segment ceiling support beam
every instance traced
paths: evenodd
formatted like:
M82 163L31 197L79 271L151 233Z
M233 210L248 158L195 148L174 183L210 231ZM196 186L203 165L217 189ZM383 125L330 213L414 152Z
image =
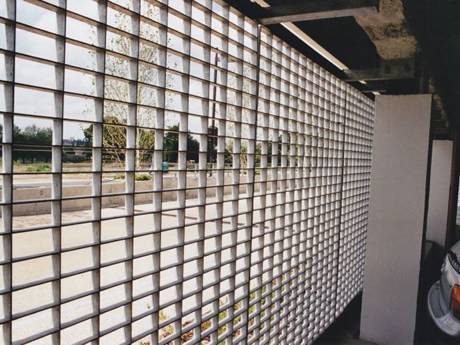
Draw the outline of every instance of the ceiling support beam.
M371 69L357 70L345 70L344 72L346 75L345 81L351 82L354 81L373 81L390 80L411 79L415 78L415 61L412 57L411 59L383 60L382 61L379 67Z
M371 13L376 13L378 9L378 0L350 0L346 1L342 0L311 0L307 1L289 2L282 5L276 5L265 9L265 14L258 19L262 25L269 25L290 22L297 22L322 19L343 17L359 15L365 15Z
M372 82L364 82L366 83L358 82L351 82L350 84L363 93L377 93L375 92L382 93L386 93L389 89L388 83L385 81L378 81L374 82L370 81Z
M387 90L382 88L380 89L376 88L378 89L373 90L369 89L360 90L360 92L365 93L363 94L378 93L383 93L387 92Z

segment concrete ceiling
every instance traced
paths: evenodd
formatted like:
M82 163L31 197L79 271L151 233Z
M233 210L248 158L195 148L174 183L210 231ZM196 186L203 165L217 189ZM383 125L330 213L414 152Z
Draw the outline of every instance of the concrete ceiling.
M380 0L379 5L379 9L377 13L372 13L362 16L359 15L355 16L357 23L361 26L375 46L380 57L385 60L409 58L415 56L417 49L417 41L414 35L409 30L404 13L403 5L401 0Z
M362 90L379 90L383 93L394 94L403 94L429 92L434 94L433 126L435 135L439 137L449 136L460 126L456 116L460 111L460 106L457 101L460 97L460 90L457 86L460 72L460 0L378 0L378 11L363 11L353 16L328 18L298 22L294 24L352 70L361 70L378 67L387 61L415 58L416 72L413 77L405 79L372 81L364 85L360 83L352 84ZM269 25L272 31L328 70L341 77L347 76L279 24ZM258 19L269 13L270 9L262 8L250 0L227 0L230 4L252 18ZM272 8L286 6L292 9L300 5L298 0L265 0ZM327 0L330 4L358 3L365 0Z

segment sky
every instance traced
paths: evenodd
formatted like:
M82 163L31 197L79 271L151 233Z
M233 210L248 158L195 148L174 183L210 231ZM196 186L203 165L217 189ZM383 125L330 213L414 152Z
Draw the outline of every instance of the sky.
M15 82L53 89L62 89L64 83L64 90L99 97L103 96L101 76L68 68L63 79L61 68L52 62L48 64L17 56L15 63ZM15 112L34 115L59 116L62 105L59 97L55 97L53 92L18 86L15 90ZM58 62L64 61L64 45L50 36L45 36L18 26L16 33L16 51L26 54ZM64 27L62 17L47 9L27 0L17 0L17 21L58 34L63 34ZM64 98L64 117L84 121L96 121L98 112L96 102L90 98L67 95ZM103 63L95 50L67 42L65 63L97 71L102 71ZM202 101L198 98L184 97L171 91L166 93L166 106L169 109L205 115L210 107L208 101ZM96 45L103 46L97 29L89 24L67 16L67 36ZM132 102L136 101L136 92L127 82L106 78L106 95ZM128 60L115 59L107 54L106 73L113 72L128 78L135 76L137 64ZM96 1L89 0L68 1L68 8L99 21L99 8ZM138 103L162 107L163 92L148 86L139 86L143 91L139 92ZM109 9L108 20L112 25L122 27L127 30L136 30L130 18ZM132 42L107 33L107 45L114 45L111 49L120 49L130 54L134 54ZM187 91L187 81L178 74L170 73L166 77L166 85L181 91ZM34 124L52 128L52 121L16 116L14 122L22 128ZM64 126L66 136L81 139L86 123L71 123L67 121ZM212 98L212 91L206 90L209 86L193 79L189 87L191 93L199 96ZM210 79L209 68L192 60L190 64L190 74L206 79ZM162 83L165 78L148 66L140 77L151 83ZM168 45L174 49L183 50L190 43L176 35L169 35ZM153 40L162 40L162 33L154 26L142 26L141 30ZM184 22L180 17L169 14L168 25L178 30L184 30ZM190 116L188 127L189 131L198 133L202 131L199 117ZM7 35L12 33L0 22L0 48L7 48ZM168 67L179 68L186 60L168 53ZM0 77L13 68L0 53ZM145 1L143 5L150 16L161 18L162 13L156 8L148 8ZM190 47L192 55L202 56L205 51L198 45L193 43ZM195 25L192 29L194 37L204 38L204 31ZM6 1L0 1L0 15L6 16ZM213 28L218 31L222 30L220 21L213 21ZM3 92L4 97L0 101L0 108L5 108L5 102L9 95ZM133 3L129 0L114 1L126 6ZM180 10L182 1L170 1ZM222 42L214 38L213 44L222 48ZM173 120L168 120L175 117L169 113L166 117L166 125ZM59 0L47 1L57 5ZM198 18L204 15L196 10ZM224 64L223 59L219 59L219 64ZM146 46L142 49L154 49ZM229 68L233 67L230 60ZM214 62L214 56L209 57ZM222 81L219 74L218 79Z

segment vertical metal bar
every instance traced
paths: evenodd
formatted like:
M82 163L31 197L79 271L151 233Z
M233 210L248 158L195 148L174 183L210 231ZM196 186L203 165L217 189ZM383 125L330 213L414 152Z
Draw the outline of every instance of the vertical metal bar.
M181 317L174 323L179 337L178 341L182 341L183 331L183 306L182 304L184 292L183 286L184 276L184 243L186 227L187 198L188 178L188 167L187 154L191 148L189 146L189 124L188 119L190 100L190 76L191 60L190 56L191 52L191 19L193 2L186 1L184 5L187 18L184 26L185 36L188 41L188 47L183 52L187 57L185 73L181 73L181 78L187 78L186 85L186 96L181 96L182 110L186 112L180 114L178 146L178 167L179 189L183 183L182 190L177 191L177 198L179 202L179 207L181 208L178 212L179 220L177 229L178 247L178 264L176 268L178 280L176 283L176 289L180 302L175 303L176 314ZM181 146L185 147L185 152L181 151ZM186 98L186 104L184 107L184 98ZM180 168L181 163L184 165Z
M343 287L339 287L340 272L339 268L340 256L340 252L342 248L341 244L341 240L342 226L344 222L342 218L343 200L343 193L344 183L345 171L348 165L348 161L345 153L346 149L346 140L347 136L346 132L347 124L347 120L348 90L346 87L344 93L345 94L343 119L342 123L343 129L342 133L341 148L342 152L341 153L340 186L339 193L339 216L338 214L339 221L338 242L337 255L337 259L335 264L337 268L336 277L335 276L336 283L335 300L334 304L335 314L337 317L337 310L339 290Z
M3 154L3 169L6 174L3 178L7 177L7 181L3 181L5 187L8 183L8 189L4 188L8 191L8 200L3 200L9 202L8 207L2 207L2 216L4 218L5 233L9 234L9 263L8 282L5 284L8 290L9 315L8 316L9 320L7 328L7 339L5 339L7 343L12 343L13 339L13 291L13 240L13 217L14 213L13 202L13 183L14 171L13 160L14 134L14 117L16 109L15 105L16 99L15 95L16 73L16 57L17 37L16 33L17 13L18 7L17 0L13 0L8 4L14 3L12 31L13 31L12 66L13 81L11 86L12 90L11 97L11 112L4 123ZM8 141L8 145L4 144Z
M96 296L96 304L97 314L95 322L97 336L96 343L99 344L101 336L101 284L102 280L101 275L101 265L102 255L101 251L102 243L102 224L101 220L102 216L103 198L103 178L102 174L103 168L103 126L105 114L106 78L106 63L107 41L108 2L98 2L98 11L102 11L102 23L98 23L97 34L99 40L103 39L102 64L102 95L99 101L101 106L99 116L96 120L97 122L93 124L93 148L93 164L93 194L98 198L94 198L92 206L94 215L93 232L96 232L96 239L97 261L95 273L97 281ZM102 29L102 38L98 36Z
M217 159L217 134L218 136L217 128L215 128L216 97L217 89L217 77L219 57L219 49L216 49L215 58L213 65L210 65L215 67L213 72L213 77L212 81L213 85L213 93L211 105L211 134L208 129L208 135L210 136L210 140L207 141L211 144L211 151L210 153L208 147L208 152L209 160L211 164L210 175L211 178L213 169L212 170L212 165Z
M212 177L212 164L210 168L207 163L210 159L209 150L217 149L212 144L209 139L209 125L208 116L203 116L201 119L202 131L200 149L201 151L201 144L204 144L206 149L206 153L200 156L199 167L200 165L200 186L203 188L201 192L199 203L201 209L198 211L202 219L202 224L198 224L198 235L197 248L198 252L197 265L197 274L196 278L197 282L197 293L199 297L197 299L198 310L195 314L197 317L196 322L199 326L195 328L197 341L202 340L203 324L203 294L204 256L205 240L207 215L206 211L207 191L208 181L207 174L209 169L210 173ZM210 25L205 27L205 41L211 42L212 31ZM206 7L203 10L205 18L209 18L209 23L212 23L212 10ZM211 63L210 63L212 51L210 44L205 46L209 51L209 65L211 71ZM210 75L206 81L208 84L208 98L211 85ZM213 126L211 130L215 130Z
M160 318L162 314L160 307L161 278L161 260L162 248L161 246L163 233L163 198L164 176L163 166L164 152L164 136L166 132L165 125L165 117L166 93L167 78L168 54L169 49L167 44L168 36L169 10L170 4L168 0L162 2L164 3L166 9L165 30L166 41L164 47L165 54L164 67L164 77L162 81L163 91L163 110L160 116L157 117L157 127L162 129L155 132L155 153L162 158L154 160L156 164L155 171L156 171L160 189L159 196L155 201L160 203L157 205L158 214L158 219L156 223L158 227L159 237L158 235L159 245L159 250L157 258L158 274L158 291L154 299L157 303L156 307L158 311L156 315L156 322L157 328L156 337L154 334L153 345L159 344L160 340L161 330L159 326L161 322ZM157 134L161 134L161 140L159 135Z
M58 253L57 259L58 261L58 272L59 278L56 285L59 290L57 294L59 303L58 312L58 321L57 344L61 344L62 307L62 289L61 285L62 277L62 232L63 214L62 216L63 208L62 202L63 194L63 165L64 155L63 151L64 129L65 98L65 85L66 63L67 29L67 0L64 0L62 13L63 19L63 58L61 86L62 87L60 101L61 101L60 118L56 119L54 124L59 121L58 126L60 126L59 141L59 175L53 175L53 179L58 179L59 189L59 223L57 228L53 228L53 232L59 231L58 238L59 238L57 247ZM59 11L56 15L59 16ZM53 126L54 131L56 126ZM54 194L53 198L57 196Z
M128 225L132 228L128 234L128 245L129 247L127 251L129 263L129 274L130 280L128 284L129 286L129 294L128 298L129 306L128 310L129 316L128 335L130 343L133 343L133 331L132 326L134 315L133 309L134 297L134 244L135 236L134 232L135 228L135 223L136 191L136 182L137 160L138 155L140 154L138 144L138 124L137 120L139 111L139 80L140 34L142 6L143 2L142 0L134 0L134 6L133 11L135 12L136 30L135 34L136 40L135 48L136 50L135 58L136 68L135 83L134 108L131 123L127 123L133 126L132 129L127 127L127 136L130 129L133 136L132 147L129 145L127 137L127 145L132 151L132 167L131 180L126 178L127 183L132 183L130 212L127 216L127 220L130 218ZM128 208L128 200L126 200L126 205Z
M257 26L257 61L256 84L256 92L255 97L256 101L254 130L254 134L252 139L254 142L253 162L252 171L251 191L250 200L250 207L249 211L251 212L250 219L251 219L250 224L249 249L249 257L248 280L246 288L247 299L246 312L246 321L244 329L244 333L247 340L248 336L249 328L249 313L250 291L250 271L251 265L252 243L253 238L254 216L254 203L256 167L256 161L255 156L256 152L257 130L258 122L259 104L258 100L259 96L260 70L260 60L261 38L261 26L259 23ZM249 147L248 149L248 156L249 154Z

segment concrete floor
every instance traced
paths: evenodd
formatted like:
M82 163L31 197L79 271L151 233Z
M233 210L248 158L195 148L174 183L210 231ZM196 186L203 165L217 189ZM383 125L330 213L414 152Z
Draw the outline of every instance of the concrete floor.
M354 339L344 338L342 339L334 339L327 341L329 340L324 340L317 342L315 342L315 345L364 345L376 345L359 339Z
M414 345L460 345L460 339L456 339L448 336L439 330L428 315L426 303L426 295L428 290L434 282L439 279L441 265L444 257L443 249L432 246L426 253L422 268L421 287L417 319L416 336L416 340ZM359 335L361 302L359 296L349 304L343 313L326 331L315 343L315 345L371 345L371 343L358 339Z
M28 313L35 308L53 304L56 300L55 286L51 284L43 284L33 288L22 290L13 294L13 310L15 314ZM13 285L17 286L54 277L56 273L56 264L50 255L43 258L15 264L13 270ZM54 246L52 232L45 230L24 233L21 237L15 237L13 248L14 255L21 257L52 250ZM49 312L41 312L15 321L12 328L13 340L19 342L44 330L40 328L53 328L53 315ZM61 255L60 270L65 274L90 269L96 265L95 252L90 249L78 249ZM95 297L91 296L77 299L62 307L60 313L62 322L70 322L79 317L85 317L95 312ZM75 225L62 233L62 246L67 248L82 244L87 245L93 241L95 235L88 223ZM85 291L91 291L96 279L90 274L80 273L69 283L61 282L61 294L63 298L71 298ZM109 262L118 258L127 256L125 241L119 241L119 245L106 245L101 253L101 262ZM15 217L15 226L21 228L49 224L52 218L48 215L40 215ZM177 205L176 201L162 203L163 209L169 209L162 218L162 227L167 228L178 227L177 211L173 210ZM125 288L108 289L100 307L107 307L127 299ZM85 329L86 325L82 323L70 328L61 335L61 342L71 344L74 339L80 339L83 333L91 333L91 329ZM139 235L150 229L155 229L152 214L144 214L136 217L135 233ZM122 237L126 226L124 217L110 221L110 235L103 228L101 236ZM134 244L135 253L150 249L156 245L151 235L141 236ZM91 220L92 210L66 212L64 219L69 223L85 219ZM178 244L177 232L173 231L163 231L160 244L163 249ZM124 279L124 267L117 267L113 270L107 271L102 279L101 284L106 280L120 281ZM133 314L141 314L147 312L153 302L149 300L149 296L140 300L133 309ZM102 210L102 217L109 217L125 215L125 207L109 207ZM135 285L135 290L141 292L152 290L150 279L139 279ZM126 318L126 315L105 315L107 327L115 326ZM150 271L151 262L147 260L138 260L134 268L134 272ZM192 224L198 220L198 209L192 208L186 211L186 224ZM175 298L175 289L164 289L160 296L160 305L170 299ZM134 213L152 212L152 204L136 204ZM153 327L151 318L144 318L136 323L136 327L148 329ZM174 263L175 255L163 255L160 262L163 267ZM238 204L238 213L244 213L248 206L243 194ZM187 231L187 237L199 238L198 227L190 226ZM235 211L230 203L224 203L223 214L228 216ZM206 205L206 214L215 215L217 211L215 205ZM232 246L231 237L222 237L222 246ZM184 268L184 276L193 275ZM218 199L207 198L208 203ZM195 255L186 251L183 255ZM171 312L164 310L166 317ZM160 285L168 283L161 280ZM241 283L236 279L235 284ZM255 221L259 220L256 214Z
M361 309L361 296L359 295L349 304L342 314L314 343L314 345L377 345L372 343L359 339L360 315Z
M424 270L425 274L418 321L418 332L416 345L460 345L460 340L447 337L439 331L427 315L424 305L426 290L435 281L439 278L440 259L438 255L426 262ZM326 331L315 343L315 345L372 345L359 339L360 300L358 296L337 320ZM26 312L35 306L46 305L55 299L51 286L45 288L42 286L37 289L26 290L13 296L13 311L17 313ZM49 259L39 260L33 265L29 262L21 267L16 264L13 276L14 284L26 283L53 275L54 265ZM52 238L41 232L30 232L26 238L15 238L14 255L26 255L46 250L47 246L52 248ZM23 339L36 331L36 327L49 319L49 315L39 313L33 317L16 323L13 332L15 339ZM75 314L81 315L91 314L93 302L91 298L74 301L67 309L63 307L61 318L71 320ZM84 262L81 251L69 252L62 258L62 270L71 271L78 268L72 265L92 266L91 255L87 255L90 261ZM88 232L83 225L77 225L75 230L64 236L62 245L72 246L76 244L88 242ZM73 289L78 296L79 285L91 284L89 275L81 274L76 285L67 286L66 293L73 296ZM48 221L40 218L47 216L20 217L19 221L23 227ZM165 232L162 236L162 246L174 245L177 241L172 232ZM177 220L175 211L171 211L165 215L163 226L173 227ZM123 300L125 291L113 289L109 294L109 299L115 301ZM90 211L68 212L69 220L77 220L89 215ZM141 221L143 229L154 228L153 219L147 215ZM124 212L122 208L108 208L104 210L105 216L113 216ZM118 219L112 224L114 228L125 229L124 219ZM150 205L136 205L136 211L140 212L149 210ZM191 214L187 214L189 222L195 221L197 216L194 209ZM146 280L137 287L141 290L146 290L150 288ZM113 247L113 253L106 252L109 257L118 253L121 248ZM162 205L166 209L175 207L175 201ZM245 202L240 202L239 211L243 213L246 208ZM223 213L231 213L230 205L227 204ZM149 328L149 321L145 320L145 327ZM207 213L212 214L214 210L208 209ZM79 333L79 327L72 331ZM74 334L68 334L70 340ZM144 307L148 308L147 301ZM162 296L166 298L171 296Z

